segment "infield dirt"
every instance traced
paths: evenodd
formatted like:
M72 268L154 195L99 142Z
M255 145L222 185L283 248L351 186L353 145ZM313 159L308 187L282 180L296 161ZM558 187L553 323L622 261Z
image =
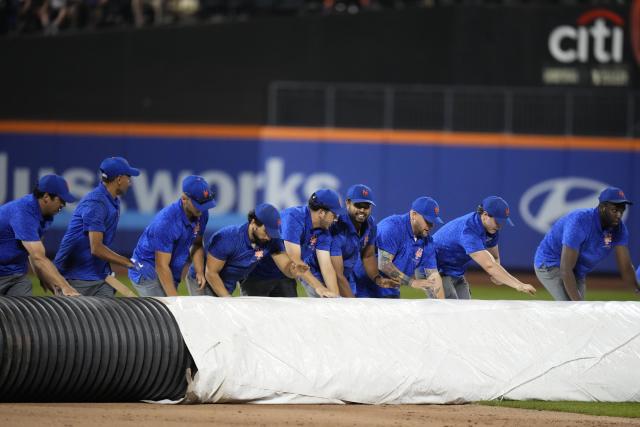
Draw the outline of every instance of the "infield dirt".
M163 405L139 403L118 404L114 403L74 403L40 404L30 403L26 404L0 404L0 425L4 427L87 426L95 427L108 426L132 426L139 427L156 426L241 425L264 426L329 426L333 427L352 426L439 426L457 427L494 426L550 427L554 426L599 427L640 425L640 420L622 418L604 417L545 411L540 411L473 405L400 405L396 406L344 405L257 405L241 404Z

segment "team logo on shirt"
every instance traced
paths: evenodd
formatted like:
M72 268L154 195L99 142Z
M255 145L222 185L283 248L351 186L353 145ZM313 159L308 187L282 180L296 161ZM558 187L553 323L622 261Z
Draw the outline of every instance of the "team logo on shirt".
M612 240L612 234L608 232L605 232L604 235L604 240L603 238L605 248L611 248Z
M262 248L259 248L255 250L254 255L257 260L261 260L263 258L264 254L264 252Z
M312 248L316 246L317 242L317 235L314 234L310 236L309 246L313 247Z
M422 256L423 252L423 248L421 247L416 250L415 257L416 262L419 261Z

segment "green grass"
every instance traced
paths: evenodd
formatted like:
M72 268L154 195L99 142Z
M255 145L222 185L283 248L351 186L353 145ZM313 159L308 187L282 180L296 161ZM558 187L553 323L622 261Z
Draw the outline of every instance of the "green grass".
M546 290L538 288L536 296L530 296L516 291L506 286L484 285L471 286L472 299L489 300L553 300ZM587 291L587 300L594 301L638 301L638 295L631 291L617 291L593 289ZM424 292L420 290L405 287L401 287L401 298L406 299L416 299L425 298ZM37 278L31 277L34 284L33 291L33 295L38 296L46 295L40 286ZM178 288L178 294L185 296L189 294L183 281ZM118 276L119 280L132 289L133 288L127 276ZM306 294L301 285L298 285L298 295L305 296ZM237 289L232 296L239 296L239 290Z
M524 409L566 412L603 416L635 418L640 418L640 403L622 403L600 402L551 401L516 401L505 400L501 401L487 401L477 402L478 404L490 406L505 407Z
M473 299L488 300L553 300L547 290L538 288L535 296L530 296L517 291L507 286L485 285L471 285L471 293ZM631 291L603 290L595 289L591 290L587 289L587 300L592 301L638 301L638 295ZM424 298L424 292L419 290L408 288L401 288L401 297L411 299Z

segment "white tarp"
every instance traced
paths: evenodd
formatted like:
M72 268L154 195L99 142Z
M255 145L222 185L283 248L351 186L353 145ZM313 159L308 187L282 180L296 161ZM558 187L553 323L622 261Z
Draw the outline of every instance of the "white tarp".
M353 402L375 404L458 403L499 398L592 401L640 401L640 302L467 301L281 298L238 298L181 297L162 298L176 318L188 347L199 370L188 390L187 402L338 403Z

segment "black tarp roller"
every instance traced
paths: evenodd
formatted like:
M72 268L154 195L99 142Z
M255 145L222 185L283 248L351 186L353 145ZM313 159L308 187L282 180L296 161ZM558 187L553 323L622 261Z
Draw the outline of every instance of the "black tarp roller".
M0 297L0 402L120 402L146 400L181 399L187 388L186 375L187 368L196 369L173 315L162 302L153 298L39 297Z

